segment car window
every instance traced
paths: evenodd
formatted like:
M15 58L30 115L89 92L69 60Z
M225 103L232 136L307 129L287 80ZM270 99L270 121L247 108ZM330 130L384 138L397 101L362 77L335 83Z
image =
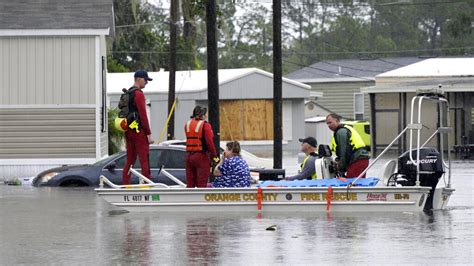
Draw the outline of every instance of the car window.
M100 166L109 161L113 160L122 154L118 153L115 153L117 154L114 154L103 159L98 161L93 164L95 166Z
M150 167L151 168L159 168L159 159L161 154L161 150L155 149L150 149L149 161ZM116 160L116 167L120 169L123 169L125 165L126 161L126 155ZM139 158L138 157L133 168L138 169L141 167Z
M370 125L365 125L364 128L365 133L370 135Z
M150 168L159 168L160 166L160 162L159 164L161 153L162 155L162 150L156 149L150 149L150 153L149 160Z
M123 156L119 158L115 161L116 163L116 168L123 169L125 165L126 161L126 155Z
M185 167L185 151L183 150L163 150L159 161L162 166L163 164L165 168L172 169L170 168L177 169L184 169Z

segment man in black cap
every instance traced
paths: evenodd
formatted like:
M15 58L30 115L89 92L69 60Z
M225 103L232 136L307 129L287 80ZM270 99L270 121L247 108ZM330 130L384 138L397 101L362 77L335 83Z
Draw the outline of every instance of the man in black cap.
M139 126L132 129L133 128L128 128L125 132L126 148L127 158L125 166L123 169L123 184L130 184L130 179L129 170L132 164L133 166L138 156L140 161L141 171L144 176L151 179L149 163L149 145L154 143L151 135L151 131L146 111L146 102L144 94L142 90L147 85L148 81L152 81L145 70L137 70L134 75L134 84L128 91L130 94L129 113L133 113L134 120Z
M315 138L311 137L309 137L302 139L300 137L299 141L301 142L301 151L305 153L306 156L301 165L301 169L298 174L294 176L286 177L286 180L292 180L311 179L315 179L318 177L316 176L315 161L318 157L317 150L317 142Z

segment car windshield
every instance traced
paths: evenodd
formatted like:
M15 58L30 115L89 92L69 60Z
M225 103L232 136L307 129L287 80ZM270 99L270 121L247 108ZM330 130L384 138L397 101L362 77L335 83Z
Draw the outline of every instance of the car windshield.
M117 153L116 153L103 159L98 161L93 164L95 166L100 166L109 161L115 159L123 153L119 152Z

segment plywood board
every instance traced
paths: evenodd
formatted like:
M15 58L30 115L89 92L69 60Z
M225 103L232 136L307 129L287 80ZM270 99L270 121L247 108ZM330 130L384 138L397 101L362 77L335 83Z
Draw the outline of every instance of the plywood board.
M244 103L244 138L247 140L268 140L272 138L273 127L272 110L270 109L271 105L271 100L245 100Z
M220 124L221 140L273 140L273 100L225 100L220 102Z
M273 109L273 100L265 100L266 114L266 140L273 140L274 136L274 132Z
M243 100L226 100L224 101L220 101L220 131L222 140L243 140Z

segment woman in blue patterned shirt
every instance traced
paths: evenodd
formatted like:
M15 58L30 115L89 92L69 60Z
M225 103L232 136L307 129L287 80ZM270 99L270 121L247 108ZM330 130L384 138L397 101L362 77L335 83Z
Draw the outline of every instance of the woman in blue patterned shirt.
M214 187L249 187L251 178L250 175L250 171L248 166L244 159L241 158L240 153L240 145L238 141L234 141L226 143L226 149L223 154L223 157L219 166L215 169L214 174L216 177L212 185Z

